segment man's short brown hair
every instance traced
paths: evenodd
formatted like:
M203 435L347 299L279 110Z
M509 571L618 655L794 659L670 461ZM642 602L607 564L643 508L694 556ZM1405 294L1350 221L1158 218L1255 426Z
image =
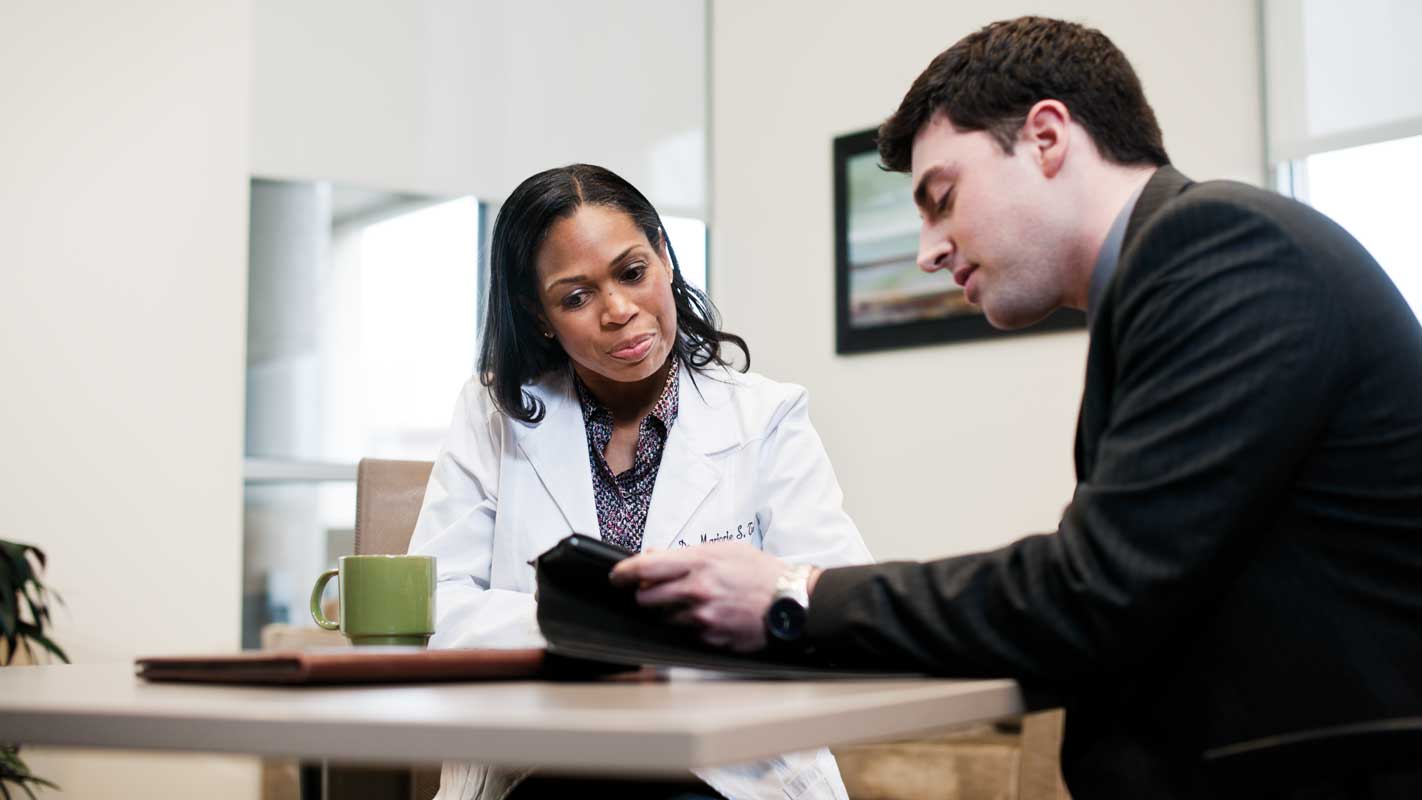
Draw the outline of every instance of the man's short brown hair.
M1103 158L1121 165L1164 165L1169 163L1158 124L1135 73L1122 52L1099 30L1060 20L1037 17L1023 17L991 24L965 37L937 56L915 81L896 112L878 129L878 150L886 170L910 172L912 144L919 130L941 110L958 130L987 130L1009 155L1029 110L1039 101L1052 98L1063 103L1091 137Z

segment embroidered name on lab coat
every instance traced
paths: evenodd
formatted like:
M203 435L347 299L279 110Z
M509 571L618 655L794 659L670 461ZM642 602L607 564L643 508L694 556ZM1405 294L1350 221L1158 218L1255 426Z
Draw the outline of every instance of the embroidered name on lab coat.
M750 539L755 531L756 521L753 519L747 522L739 524L733 529L728 529L701 534L700 539L701 543L707 543L725 541L740 541Z

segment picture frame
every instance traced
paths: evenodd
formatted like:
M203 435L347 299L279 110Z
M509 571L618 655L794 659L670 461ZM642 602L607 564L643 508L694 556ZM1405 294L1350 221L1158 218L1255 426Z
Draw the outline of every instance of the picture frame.
M836 302L836 354L852 354L926 345L961 343L1085 328L1085 314L1062 308L1037 324L1013 332L993 328L978 308L968 303L948 272L923 273L916 264L920 219L912 201L909 175L881 170L875 140L875 128L836 137L833 142Z

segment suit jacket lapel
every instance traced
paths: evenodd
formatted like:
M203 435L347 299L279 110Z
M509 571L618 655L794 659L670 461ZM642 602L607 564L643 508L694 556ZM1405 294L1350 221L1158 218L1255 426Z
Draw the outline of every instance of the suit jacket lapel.
M599 538L599 529L593 495L591 468L586 445L587 439L580 406L576 399L571 380L564 374L546 380L528 388L529 393L546 403L545 418L537 425L515 424L516 437L520 448L564 517L571 531Z
M1094 463L1095 444L1109 417L1114 366L1113 326L1111 308L1114 303L1112 288L1123 280L1126 273L1138 268L1133 257L1134 246L1147 223L1168 203L1193 182L1169 164L1159 168L1144 187L1128 220L1118 267L1111 283L1103 293L1091 325L1085 385L1078 422L1075 446L1075 458L1078 480L1086 480Z
M1129 218L1122 246L1121 268L1128 266L1126 256L1138 237L1146 222L1156 215L1164 206L1193 182L1169 164L1157 169L1143 190ZM1117 269L1118 277L1122 269Z
M694 384L691 371L683 366L680 373L678 417L671 430L661 461L644 530L643 547L665 548L675 541L691 517L722 478L723 464L710 457L740 444L736 413L731 406L730 386L714 370L696 374Z

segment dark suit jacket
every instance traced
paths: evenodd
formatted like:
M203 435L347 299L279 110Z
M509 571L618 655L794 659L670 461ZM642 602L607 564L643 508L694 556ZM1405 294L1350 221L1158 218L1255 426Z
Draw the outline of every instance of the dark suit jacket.
M889 563L826 571L812 598L807 637L823 658L837 663L911 667L951 676L1009 676L1052 688L1067 699L1064 776L1078 798L1208 795L1201 755L1214 748L1283 732L1422 714L1422 328L1397 290L1365 250L1336 224L1307 207L1267 191L1229 182L1193 183L1168 166L1151 178L1131 215L1119 267L1094 316L1076 449L1077 488L1056 533L1028 537L996 551L924 563Z

